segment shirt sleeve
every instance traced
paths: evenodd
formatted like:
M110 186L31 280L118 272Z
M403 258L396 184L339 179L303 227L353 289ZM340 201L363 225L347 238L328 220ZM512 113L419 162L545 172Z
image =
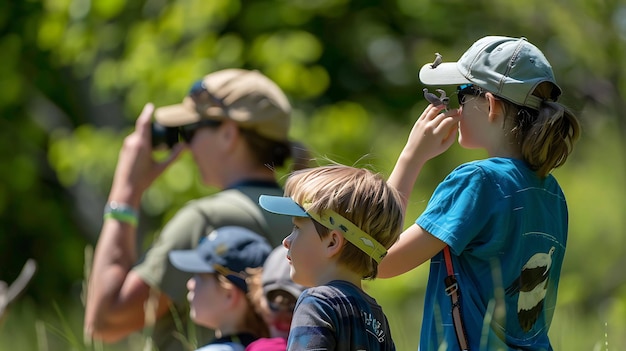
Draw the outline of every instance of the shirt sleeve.
M185 303L187 290L186 283L192 274L179 271L169 261L168 253L173 250L186 250L195 248L203 234L212 230L212 226L207 222L207 218L193 206L188 205L180 210L165 226L140 263L133 268L142 278L149 285L157 288L169 296L171 300L178 304Z
M335 350L337 343L335 339L335 334L334 326L338 324L334 315L333 308L326 302L310 294L305 290L300 297L295 308L288 340L288 350Z
M491 216L492 212L498 203L498 197L490 179L482 168L471 163L460 166L447 176L436 188L425 210L415 223L428 232L449 245L455 254L459 255L479 233Z

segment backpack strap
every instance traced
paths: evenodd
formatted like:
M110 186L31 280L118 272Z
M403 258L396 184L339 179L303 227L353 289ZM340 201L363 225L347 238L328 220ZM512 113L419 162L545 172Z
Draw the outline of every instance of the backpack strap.
M445 292L451 299L451 309L455 331L460 349L464 351L468 351L469 347L466 334L461 315L460 294L460 290L456 279L454 273L449 246L446 246L443 251L448 276L444 279L445 285Z

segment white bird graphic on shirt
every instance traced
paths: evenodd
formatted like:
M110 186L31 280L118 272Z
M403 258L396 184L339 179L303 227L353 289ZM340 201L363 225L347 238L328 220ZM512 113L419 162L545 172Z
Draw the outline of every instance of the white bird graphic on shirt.
M533 327L543 309L543 303L546 295L552 261L552 255L556 248L552 246L548 253L537 253L530 258L522 268L520 274L506 290L507 296L512 296L519 292L518 301L518 308L517 310L518 320L522 329L527 332Z

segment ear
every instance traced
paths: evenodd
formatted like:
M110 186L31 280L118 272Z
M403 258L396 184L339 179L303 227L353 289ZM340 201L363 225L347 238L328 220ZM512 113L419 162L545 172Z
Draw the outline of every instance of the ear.
M240 132L238 124L236 122L229 120L225 120L219 128L219 137L222 139L224 147L229 150L233 148L238 140L240 136Z
M488 102L488 117L490 122L493 122L497 121L499 117L503 116L502 104L501 104L500 100L491 93L489 92L488 92L484 95Z
M227 303L231 306L236 306L243 293L243 292L239 290L236 286L232 285L227 288L224 292L226 299Z
M329 234L325 239L327 257L330 258L337 256L340 254L346 240L342 233L337 230L332 230Z

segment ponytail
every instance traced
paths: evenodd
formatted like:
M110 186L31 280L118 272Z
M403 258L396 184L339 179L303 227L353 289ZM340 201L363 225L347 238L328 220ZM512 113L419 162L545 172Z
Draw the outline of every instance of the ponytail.
M509 116L515 111L515 121L512 132L521 148L522 157L535 172L541 177L545 177L554 169L563 165L572 151L575 143L580 138L581 128L575 115L566 107L559 103L548 100L552 85L548 83L541 83L533 93L543 99L539 110L532 109L508 103L507 112Z

